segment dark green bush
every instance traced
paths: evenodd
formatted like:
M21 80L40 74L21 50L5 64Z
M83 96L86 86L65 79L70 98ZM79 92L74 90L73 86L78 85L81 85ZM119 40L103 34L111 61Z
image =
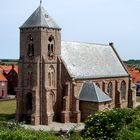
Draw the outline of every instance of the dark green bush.
M80 135L80 134L75 132L73 133L72 133L69 139L70 140L84 140Z
M134 114L133 110L129 109L112 109L114 110L102 111L98 112L89 116L85 123L85 128L84 137L90 137L101 140L102 139L113 139L117 136L118 132L120 132L124 126L132 122L133 118L133 114Z
M118 140L140 140L140 106L138 106L135 110L134 108L133 118L132 122L129 124L118 134L117 139Z
M140 140L140 132L136 131L132 131L127 128L123 129L119 134L118 132L118 137L117 135L116 140Z

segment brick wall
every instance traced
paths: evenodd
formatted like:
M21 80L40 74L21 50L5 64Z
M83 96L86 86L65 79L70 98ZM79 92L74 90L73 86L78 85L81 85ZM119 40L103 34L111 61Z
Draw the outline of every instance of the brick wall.
M0 97L3 98L3 97L7 97L7 81L0 81Z

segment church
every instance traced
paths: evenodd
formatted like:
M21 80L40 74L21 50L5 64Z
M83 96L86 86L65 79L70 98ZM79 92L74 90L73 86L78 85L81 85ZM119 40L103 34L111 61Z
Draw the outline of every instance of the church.
M37 125L47 125L54 121L65 123L73 122L75 123L84 122L89 115L99 110L108 110L116 107L118 108L135 107L135 98L136 100L135 90L132 86L131 79L121 59L115 49L113 43L105 44L86 43L61 41L61 28L57 25L53 19L43 7L41 4L20 28L20 47L19 70L18 85L16 90L17 92L17 103L16 118L18 122L24 121L28 124Z

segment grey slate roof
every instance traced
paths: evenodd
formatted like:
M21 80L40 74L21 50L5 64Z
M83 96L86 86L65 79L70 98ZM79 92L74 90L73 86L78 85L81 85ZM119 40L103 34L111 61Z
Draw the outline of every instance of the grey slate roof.
M39 6L27 20L20 28L24 28L39 27L45 27L49 28L60 29L60 28L55 22L49 15L45 9L41 6Z
M63 61L71 76L72 77L76 79L95 78L111 77L128 76L128 74L118 57L113 48L109 45L92 44L88 43L69 42L66 42L62 41L61 46L61 57Z
M102 91L95 83L84 83L81 89L80 93L79 100L83 101L96 102L100 103L101 102L107 102L112 100L109 96Z

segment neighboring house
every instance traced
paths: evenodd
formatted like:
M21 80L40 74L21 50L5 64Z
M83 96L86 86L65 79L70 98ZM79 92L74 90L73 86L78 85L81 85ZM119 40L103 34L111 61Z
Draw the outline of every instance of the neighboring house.
M126 107L135 107L135 98L136 100L135 91L131 87L131 81L128 73L119 56L114 48L113 43L109 43L109 45L89 43L69 42L61 41L61 29L49 15L44 8L40 5L36 10L20 28L20 48L19 71L19 78L17 90L17 108L16 115L17 121L26 121L26 123L30 123L36 125L42 124L46 125L54 121L59 121L64 123L73 122L77 123L86 119L88 115L99 110L111 109L115 107L123 108Z
M4 75L8 81L8 94L11 95L16 95L15 87L16 89L18 82L18 67L13 65L12 66L8 66L7 69L4 69L3 72Z
M132 81L136 86L136 94L139 95L140 95L140 71L139 70L135 70L131 68L128 68L128 71L131 77Z
M4 74L3 75L7 80L7 86L8 94L11 95L16 95L15 87L16 88L17 87L18 79L18 66L10 65L0 65L0 72Z
M0 73L0 100L2 98L6 98L7 96L7 82L8 84L7 80L1 72Z

